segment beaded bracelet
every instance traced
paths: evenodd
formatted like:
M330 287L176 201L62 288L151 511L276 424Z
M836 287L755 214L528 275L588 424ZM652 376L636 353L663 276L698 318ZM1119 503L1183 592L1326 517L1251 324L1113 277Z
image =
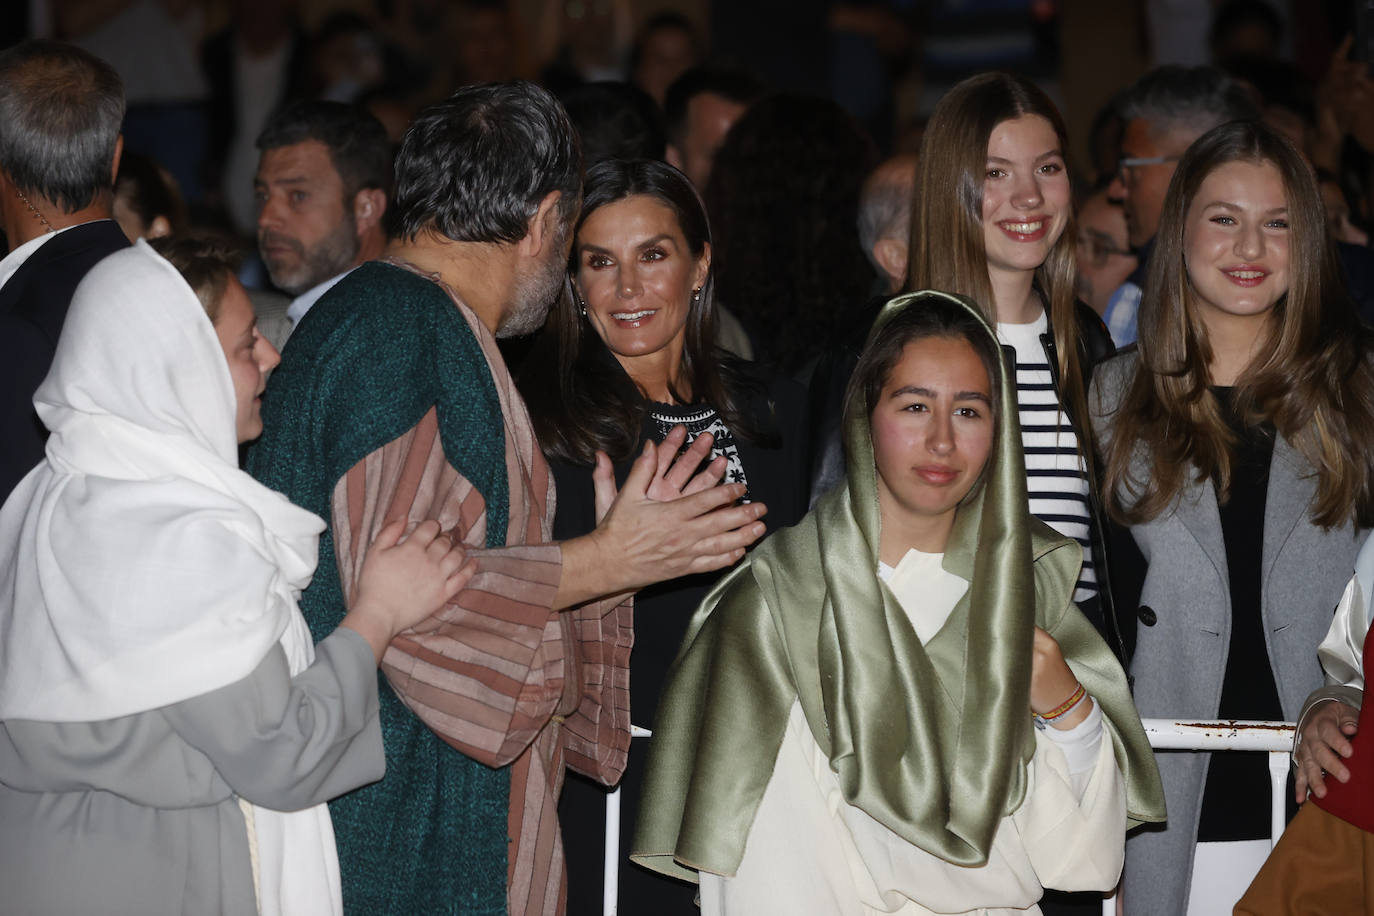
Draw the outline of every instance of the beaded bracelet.
M1064 703L1046 714L1033 714L1041 720L1047 722L1060 718L1070 712L1086 695L1085 689L1080 682L1076 689Z

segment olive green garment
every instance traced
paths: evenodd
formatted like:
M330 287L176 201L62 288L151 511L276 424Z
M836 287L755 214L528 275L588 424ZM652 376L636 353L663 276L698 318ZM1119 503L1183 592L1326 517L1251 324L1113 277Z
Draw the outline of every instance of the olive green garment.
M732 876L740 863L755 812L769 781L792 703L799 701L815 740L827 755L846 800L915 846L957 865L983 865L1001 820L1021 805L1034 744L1029 698L1033 629L1038 623L1055 637L1076 676L1099 704L1125 780L1129 826L1164 819L1163 794L1154 760L1117 659L1070 600L1082 560L1080 547L1029 515L1013 379L1003 363L995 383L1002 406L992 453L980 482L960 507L945 551L944 568L971 583L940 632L924 647L895 598L878 577L879 516L874 463L866 411L850 409L846 437L849 477L794 528L777 532L707 596L694 618L669 680L651 742L645 792L631 858L656 870L695 881L694 869ZM925 291L893 299L875 322L874 335L897 313L937 297L959 303L978 316L986 334L996 336L968 299Z

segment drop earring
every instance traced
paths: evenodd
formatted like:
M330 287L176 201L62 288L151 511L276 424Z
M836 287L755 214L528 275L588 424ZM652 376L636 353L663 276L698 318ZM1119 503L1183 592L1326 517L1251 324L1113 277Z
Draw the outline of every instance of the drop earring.
M580 312L582 317L585 318L587 317L587 309L586 305L585 300L579 298L578 300Z
M692 301L695 303L700 302L701 297L703 288L699 287L694 290L692 296Z

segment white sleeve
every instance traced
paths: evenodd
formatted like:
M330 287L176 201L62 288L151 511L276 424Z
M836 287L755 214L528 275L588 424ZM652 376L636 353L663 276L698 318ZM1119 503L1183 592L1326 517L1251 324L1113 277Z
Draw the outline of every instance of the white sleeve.
M1099 758L1098 750L1103 734L1103 718L1099 706L1090 696L1085 699L1092 706L1086 718L1073 728L1065 730L1056 729L1048 724L1041 733L1047 737L1064 753L1075 796L1081 798Z
M1338 604L1328 633L1318 647L1317 653L1328 686L1344 686L1363 690L1362 654L1365 638L1369 628L1366 596L1370 594L1359 574L1360 565L1357 561L1357 574L1351 578ZM1368 540L1360 553L1359 562L1364 561L1370 545Z
M1029 768L1030 783L1024 802L1012 816L1039 881L1044 886L1068 891L1109 890L1117 884L1123 863L1126 822L1125 784L1110 740L1099 740L1095 760L1081 792L1076 789L1065 754L1051 738L1036 730L1036 751Z

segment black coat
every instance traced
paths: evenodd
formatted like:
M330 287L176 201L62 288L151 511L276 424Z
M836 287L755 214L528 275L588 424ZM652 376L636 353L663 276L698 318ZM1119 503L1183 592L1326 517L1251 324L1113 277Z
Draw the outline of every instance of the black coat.
M781 440L770 448L735 436L751 499L763 502L769 509L763 520L770 531L797 523L807 510L804 393L796 383L778 378L749 401L749 417L756 425L775 428ZM630 665L631 720L634 724L651 728L666 674L679 649L689 620L703 598L725 571L684 577L647 587L635 595L634 642ZM602 864L606 790L572 773L566 783L559 809L568 866L568 914L601 913ZM694 901L696 888L628 863L628 845L633 833L647 746L643 740L633 741L622 788L619 908L622 913L653 913L659 916L699 916ZM591 468L551 460L558 498L553 535L560 540L588 533L596 525ZM640 440L660 438L652 420L646 420ZM623 482L633 461L616 465L617 482Z
M21 479L43 459L47 433L33 408L32 397L49 370L71 299L79 282L94 265L108 255L130 244L114 220L96 220L64 230L36 250L0 288L0 444L0 499L6 498Z

